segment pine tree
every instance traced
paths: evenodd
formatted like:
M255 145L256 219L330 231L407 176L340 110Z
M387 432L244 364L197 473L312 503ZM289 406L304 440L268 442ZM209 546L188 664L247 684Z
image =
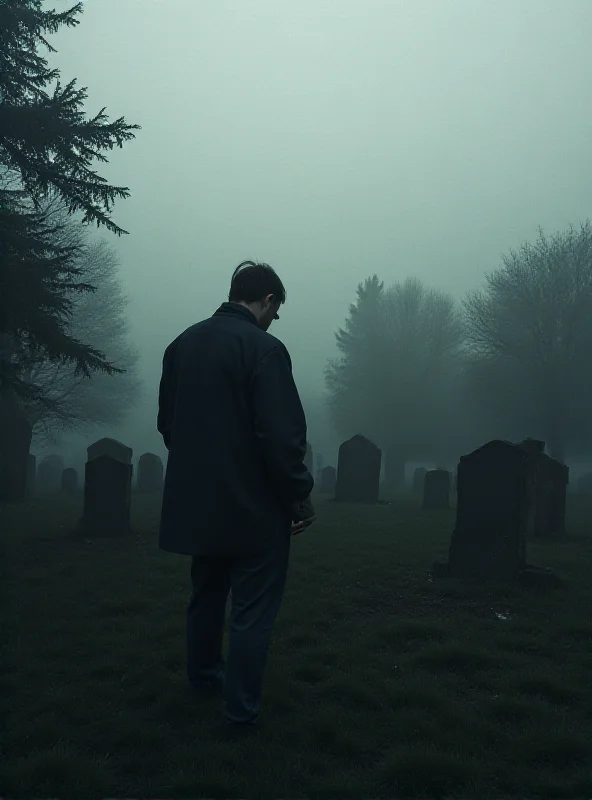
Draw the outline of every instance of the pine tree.
M4 0L0 5L0 164L19 175L23 187L36 203L54 191L64 200L70 212L82 211L84 222L95 222L118 234L125 233L110 217L114 200L129 197L128 187L112 186L92 168L94 161L107 162L104 151L119 147L134 137L139 126L127 124L123 117L109 123L103 107L95 117L86 118L83 108L87 95L85 88L77 88L75 79L62 85L59 70L49 68L47 60L37 50L42 46L51 52L56 52L44 36L48 33L55 33L63 26L73 27L79 23L75 17L82 12L82 3L78 3L66 12L43 11L41 0Z
M127 187L112 186L93 168L95 163L108 161L104 153L133 139L139 126L127 124L123 117L110 123L104 109L90 119L85 116L86 89L77 87L74 80L64 85L57 69L51 69L39 49L55 52L45 37L65 26L74 27L82 10L82 2L61 13L43 10L41 0L1 0L0 5L0 500L17 500L23 498L26 461L31 435L30 425L22 411L22 400L50 404L41 387L26 380L28 366L41 357L54 364L72 364L77 374L120 372L99 351L70 335L67 324L71 312L72 292L89 292L95 288L77 279L76 257L80 247L75 225L64 225L55 215L56 208L118 234L127 233L110 218L114 200L130 196Z

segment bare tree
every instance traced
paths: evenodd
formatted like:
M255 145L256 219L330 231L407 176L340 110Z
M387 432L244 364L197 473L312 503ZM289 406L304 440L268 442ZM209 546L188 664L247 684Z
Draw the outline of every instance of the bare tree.
M469 294L464 301L465 334L467 343L467 373L468 385L481 410L499 430L514 431L519 435L537 435L546 440L551 455L564 462L567 452L590 447L592 436L589 409L592 398L592 370L590 366L592 347L592 226L587 222L578 229L572 227L549 238L540 229L537 239L502 257L503 266L486 277L486 288Z

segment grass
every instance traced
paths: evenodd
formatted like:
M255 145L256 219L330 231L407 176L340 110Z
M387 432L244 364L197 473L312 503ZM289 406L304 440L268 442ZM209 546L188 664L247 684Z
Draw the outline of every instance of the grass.
M432 559L446 557L455 512L423 512L413 495L376 507L347 507L319 499L317 526L294 540L288 587L276 628L267 671L261 729L254 740L232 744L219 740L214 733L221 711L220 701L194 699L185 683L184 612L188 594L189 559L161 553L157 548L158 498L134 498L134 536L124 540L83 540L70 533L81 510L77 501L55 500L4 509L2 516L3 655L0 676L4 710L0 795L19 798L184 797L525 797L563 798L592 795L592 626L591 622L592 506L585 498L570 496L568 540L560 543L530 543L529 562L553 567L564 580L560 589L546 591L517 587L470 585L428 578Z

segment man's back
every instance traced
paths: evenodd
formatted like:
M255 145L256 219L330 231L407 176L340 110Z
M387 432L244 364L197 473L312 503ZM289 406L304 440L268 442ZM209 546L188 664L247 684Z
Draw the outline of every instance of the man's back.
M290 359L282 343L257 326L257 320L245 306L226 302L212 317L187 329L167 349L164 359L159 401L158 427L169 450L161 519L160 548L181 554L238 556L265 550L280 529L290 530L292 503L308 496L313 482L303 463L306 446L306 425L303 410L292 377Z

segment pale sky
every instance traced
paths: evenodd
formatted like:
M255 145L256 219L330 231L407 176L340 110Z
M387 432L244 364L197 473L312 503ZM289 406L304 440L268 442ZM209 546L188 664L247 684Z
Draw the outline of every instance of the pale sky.
M99 170L112 182L130 187L131 199L117 203L113 218L131 234L120 239L104 234L122 258L122 278L131 296L132 335L142 348L142 372L149 396L135 418L143 420L142 449L156 449L155 408L162 355L169 342L191 324L211 314L227 297L230 275L238 262L252 257L274 265L287 288L288 302L271 331L288 345L303 398L321 396L325 361L335 353L334 332L343 323L358 283L375 271L387 285L411 275L459 297L499 264L500 253L536 236L538 225L551 232L592 216L592 121L589 83L592 72L592 0L86 0L80 25L50 38L58 52L52 59L66 81L74 77L90 91L86 109L92 115L105 105L111 119L121 116L142 126L136 138ZM58 11L72 4L53 0Z

